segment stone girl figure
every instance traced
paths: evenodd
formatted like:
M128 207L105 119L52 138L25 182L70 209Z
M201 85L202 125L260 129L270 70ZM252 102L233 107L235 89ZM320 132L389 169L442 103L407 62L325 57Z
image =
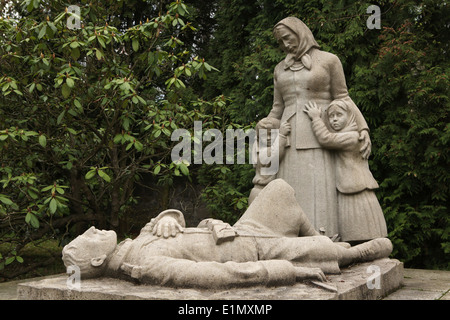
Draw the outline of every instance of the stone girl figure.
M279 119L283 122L288 120L291 125L290 146L286 150L284 159L281 163L277 178L281 178L294 188L297 200L301 206L316 230L325 230L325 235L330 237L338 233L337 222L337 199L333 155L319 144L312 131L310 122L307 115L302 110L304 105L311 100L316 102L323 109L336 99L345 99L354 111L360 137L363 141L361 157L369 158L370 150L370 139L368 133L368 127L362 115L349 96L342 65L338 57L331 53L320 50L319 46L309 28L300 20L294 17L287 17L274 26L274 35L288 56L276 66L274 72L274 97L272 109L268 116Z
M327 121L322 120L321 111L315 102L310 102L305 105L304 111L312 121L312 129L321 146L336 151L336 181L338 205L338 225L341 241L352 242L359 242L387 236L386 224L383 213L377 198L373 190L379 187L369 169L368 161L360 156L361 143L354 113L344 100L334 100L324 112Z
M248 205L250 205L263 188L270 182L276 179L276 174L279 168L279 164L284 156L287 144L287 137L290 133L291 128L288 122L280 123L279 119L271 118L264 118L258 122L255 128L257 138L253 146L252 155L253 159L256 159L255 168L255 175L252 181L254 186L250 193L248 201ZM266 161L262 161L261 156L271 160L276 160L276 164ZM265 130L266 132L265 137L261 137L261 131ZM274 131L278 129L278 134L275 134L272 138L272 131ZM260 143L260 139L266 140L266 143Z

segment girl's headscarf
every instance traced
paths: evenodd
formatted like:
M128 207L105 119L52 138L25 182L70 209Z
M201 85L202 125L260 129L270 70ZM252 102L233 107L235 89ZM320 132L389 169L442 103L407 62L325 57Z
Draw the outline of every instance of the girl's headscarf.
M311 70L312 59L307 52L313 47L318 48L320 47L315 40L313 35L309 28L299 19L295 17L287 17L276 24L273 29L275 37L278 39L277 31L277 27L284 26L291 30L297 37L299 42L299 45L295 53L288 53L288 54L285 60L285 69L291 68L296 62L300 62L303 64L295 70L299 70L305 67Z
M325 111L327 115L330 108L330 107L334 106L341 109L345 112L347 113L348 117L346 125L338 132L343 132L358 131L358 126L356 121L356 117L354 113L348 105L346 101L342 99L337 99L332 101ZM327 125L327 127L333 131L333 132L337 132L330 126L329 121L326 121Z

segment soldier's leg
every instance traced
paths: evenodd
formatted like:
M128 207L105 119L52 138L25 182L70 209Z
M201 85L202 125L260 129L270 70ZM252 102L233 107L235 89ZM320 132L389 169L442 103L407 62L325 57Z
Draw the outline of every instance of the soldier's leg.
M389 256L393 249L391 241L387 238L379 238L348 248L346 248L336 244L336 248L338 255L338 262L340 267L346 266L352 263L371 261L376 259L385 258Z

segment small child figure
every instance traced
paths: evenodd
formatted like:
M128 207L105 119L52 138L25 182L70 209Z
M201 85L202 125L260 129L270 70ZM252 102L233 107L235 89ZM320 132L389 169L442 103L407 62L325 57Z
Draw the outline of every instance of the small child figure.
M328 126L321 118L321 111L313 101L306 104L304 111L312 121L312 129L321 146L328 149L336 150L336 180L338 195L338 225L341 241L352 242L359 242L387 236L387 229L385 219L381 207L373 190L378 188L378 184L373 177L367 161L361 157L359 135L355 117L351 110L343 100L334 100L325 111L328 119Z
M256 164L254 165L256 173L252 181L254 185L254 187L251 191L248 201L249 206L262 189L270 182L275 179L279 167L279 163L285 154L285 149L287 146L287 135L290 135L291 127L287 121L280 124L280 120L270 117L266 117L259 121L256 126L256 140L253 146L253 159L256 159ZM279 133L272 137L272 129L279 129ZM271 161L263 161L262 157L268 160L274 160L275 158L276 164ZM261 142L261 139L266 139L268 143ZM268 172L273 171L273 174L266 174ZM261 134L265 129L266 134Z

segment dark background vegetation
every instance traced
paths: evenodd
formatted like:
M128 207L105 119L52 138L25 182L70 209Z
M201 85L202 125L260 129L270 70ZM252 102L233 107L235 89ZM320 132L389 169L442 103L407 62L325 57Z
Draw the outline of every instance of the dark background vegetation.
M170 207L184 210L190 226L210 215L233 224L245 210L254 172L251 165L171 163L170 151L179 141L171 141L171 133L178 128L193 129L193 121L202 121L203 129L251 128L271 110L273 89L273 68L284 57L272 35L272 26L286 16L297 16L309 26L323 50L336 54L342 61L350 94L368 121L373 147L369 165L380 186L377 193L386 217L390 238L394 244L393 256L413 268L449 269L449 175L450 104L448 95L450 66L448 59L450 26L450 10L446 1L428 0L424 1L392 0L374 2L315 0L196 0L174 1L133 0L123 1L1 0L0 41L0 280L64 271L60 261L60 248L91 225L117 231L120 238L136 235L142 226L161 211ZM381 29L367 29L367 6L377 4L381 10ZM67 29L67 20L72 16L64 10L73 3L81 8L81 29Z

